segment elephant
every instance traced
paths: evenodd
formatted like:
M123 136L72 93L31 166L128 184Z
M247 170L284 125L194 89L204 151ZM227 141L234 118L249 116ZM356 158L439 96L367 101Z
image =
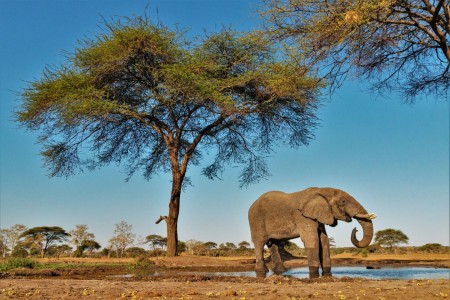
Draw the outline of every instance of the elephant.
M280 191L273 191L265 193L254 202L249 209L248 216L252 240L255 248L256 260L255 272L260 276L265 276L268 270L263 257L264 246L267 245L271 251L271 257L274 264L274 273L280 274L286 270L278 250L283 241L300 237L304 245L309 267L309 275L311 279L319 277L319 265L322 269L322 276L332 276L329 241L324 225L336 226L338 219L350 223L353 218L357 220L363 229L363 237L359 241L356 236L357 229L355 227L351 234L351 240L354 246L361 248L368 246L373 238L373 225L372 220L377 216L368 213L364 207L349 194L341 190L333 188L319 188L313 187L301 191L288 194Z

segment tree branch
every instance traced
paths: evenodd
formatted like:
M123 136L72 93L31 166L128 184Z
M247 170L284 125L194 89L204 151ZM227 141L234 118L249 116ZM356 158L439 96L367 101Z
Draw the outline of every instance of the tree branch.
M158 224L163 220L167 222L168 217L166 216L161 216L156 220L155 224Z

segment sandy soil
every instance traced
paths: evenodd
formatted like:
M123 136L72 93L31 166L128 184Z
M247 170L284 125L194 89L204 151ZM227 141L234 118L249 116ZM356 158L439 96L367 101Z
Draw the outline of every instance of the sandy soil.
M298 279L274 275L263 279L238 277L215 277L200 275L195 271L238 271L251 270L253 266L253 259L245 258L216 258L184 256L173 258L154 258L156 272L161 276L130 277L126 278L112 276L116 274L125 274L130 271L128 265L103 266L65 270L30 270L20 269L0 274L0 299L168 299L212 299L210 298L243 300L256 299L378 299L436 299L449 298L450 290L450 282L444 279L430 280L371 280L356 278L320 278L316 280ZM414 265L444 267L449 265L449 255L406 259L404 256L400 259L391 256L365 259L344 256L333 258L333 265L354 265L399 266ZM291 267L307 264L304 259L290 261L285 264Z

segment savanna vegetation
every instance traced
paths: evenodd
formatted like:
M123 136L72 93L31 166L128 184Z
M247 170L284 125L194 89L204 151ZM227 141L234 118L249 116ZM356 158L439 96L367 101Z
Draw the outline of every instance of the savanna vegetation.
M55 226L41 226L28 229L25 225L17 224L9 228L0 229L0 245L2 250L3 258L22 258L26 260L8 260L8 264L29 264L28 258L42 258L46 257L57 258L71 257L76 258L80 257L91 258L127 258L167 256L167 238L156 234L151 234L142 239L138 239L132 231L133 227L124 220L115 225L112 236L107 245L101 245L95 240L95 236L85 224L78 225L67 233L63 228ZM449 247L436 243L432 243L421 246L399 246L407 243L409 238L401 230L385 229L376 232L374 242L368 247L361 249L350 247L337 247L332 236L330 240L332 255L347 253L352 255L366 257L370 254L404 254L419 253L442 254L449 253ZM178 252L185 255L217 257L254 257L254 251L249 242L243 241L236 244L232 242L217 243L213 241L200 241L192 239L178 242ZM285 241L284 246L284 254L300 257L305 256L304 249L291 241Z

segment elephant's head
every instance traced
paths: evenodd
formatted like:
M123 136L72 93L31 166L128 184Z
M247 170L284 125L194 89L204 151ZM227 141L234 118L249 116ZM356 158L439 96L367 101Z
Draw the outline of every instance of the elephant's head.
M327 188L312 188L307 190L307 194L306 199L302 197L299 208L303 215L324 224L335 226L339 220L350 222L353 218L357 220L362 227L363 231L363 237L360 241L356 237L357 228L354 228L351 235L351 241L355 247L363 248L369 245L373 237L373 225L371 220L376 217L374 214L369 214L362 205L346 192L337 189Z

